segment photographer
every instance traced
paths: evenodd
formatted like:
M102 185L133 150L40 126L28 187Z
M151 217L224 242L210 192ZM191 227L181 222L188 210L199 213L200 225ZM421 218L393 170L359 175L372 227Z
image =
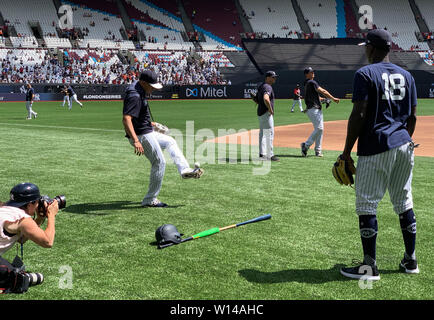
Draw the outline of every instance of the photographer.
M6 260L1 257L8 250L17 242L22 244L29 240L44 248L52 248L55 236L55 218L59 209L59 201L62 202L60 206L64 207L64 198L58 197L54 200L41 196L38 187L31 183L22 183L13 187L10 193L10 200L0 206L0 289L9 292L14 292L19 293L27 291L28 286L38 284L42 282L43 278L41 274L27 273L23 271L22 260L18 266L13 263L12 265ZM47 226L45 230L40 227L47 218Z

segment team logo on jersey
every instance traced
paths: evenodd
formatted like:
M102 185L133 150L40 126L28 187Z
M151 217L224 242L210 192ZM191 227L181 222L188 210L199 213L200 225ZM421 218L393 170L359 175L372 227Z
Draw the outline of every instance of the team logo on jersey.
M198 95L198 88L193 89L187 88L186 89L186 97L188 97L192 96L197 97Z

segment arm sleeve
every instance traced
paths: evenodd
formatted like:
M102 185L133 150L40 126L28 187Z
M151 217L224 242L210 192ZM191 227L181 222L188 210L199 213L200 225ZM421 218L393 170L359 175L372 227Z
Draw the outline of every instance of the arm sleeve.
M352 101L353 103L357 101L364 101L368 100L369 86L369 81L368 77L364 74L358 71L356 73L354 77L353 86L353 92Z
M124 102L123 113L125 115L129 115L135 118L137 118L139 117L140 109L140 101L139 97L133 96L132 97L128 97Z
M412 77L410 78L412 79L410 91L411 93L411 107L416 106L417 104L417 92L414 78Z

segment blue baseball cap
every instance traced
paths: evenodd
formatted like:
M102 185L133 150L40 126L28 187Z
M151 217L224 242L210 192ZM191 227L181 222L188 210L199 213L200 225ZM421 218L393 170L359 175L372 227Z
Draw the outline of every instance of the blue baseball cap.
M386 50L390 48L392 44L392 40L391 35L387 30L381 29L373 29L368 32L365 42L360 43L357 45L361 46L365 46L369 44L370 44L375 47L379 48L386 49Z
M139 80L147 82L149 85L156 89L162 89L163 85L162 84L158 82L158 75L154 72L151 70L144 70L140 75Z

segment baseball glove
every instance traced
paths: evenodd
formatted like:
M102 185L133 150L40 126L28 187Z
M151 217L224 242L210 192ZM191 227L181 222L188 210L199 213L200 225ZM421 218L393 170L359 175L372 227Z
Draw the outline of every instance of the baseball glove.
M332 172L334 177L339 184L350 186L355 183L354 182L353 175L357 174L356 173L356 169L354 165L354 161L351 158L346 160L340 155L337 159L332 168Z
M168 134L169 132L169 131L168 127L157 122L151 122L154 131L164 134Z

